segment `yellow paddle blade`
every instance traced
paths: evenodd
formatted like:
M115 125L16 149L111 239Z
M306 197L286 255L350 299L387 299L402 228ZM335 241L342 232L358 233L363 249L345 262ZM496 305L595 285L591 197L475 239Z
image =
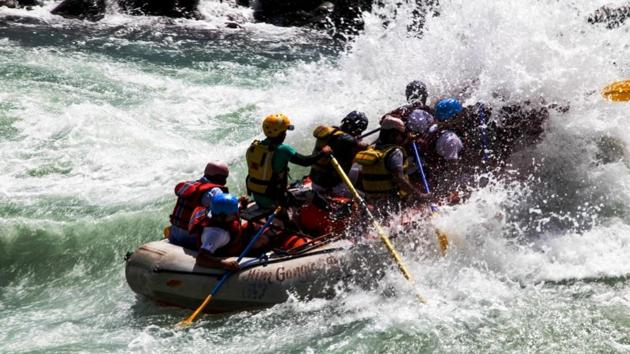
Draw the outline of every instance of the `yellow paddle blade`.
M435 230L440 250L442 256L445 256L449 246L449 242L448 237L444 232L438 229Z
M168 238L170 235L171 230L171 226L168 226L164 228L163 231L164 238Z
M194 321L211 300L213 295L209 294L205 299L199 307L187 318L179 322L176 326L176 327L181 329L189 327Z
M630 101L630 80L622 80L624 81L619 81L611 84L606 87L602 90L602 95L609 100L616 102L621 102Z

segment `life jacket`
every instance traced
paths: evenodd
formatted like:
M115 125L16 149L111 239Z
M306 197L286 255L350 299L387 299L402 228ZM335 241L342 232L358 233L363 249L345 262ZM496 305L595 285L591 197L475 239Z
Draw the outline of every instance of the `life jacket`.
M248 167L248 175L246 179L246 186L249 194L255 193L263 195L276 200L286 187L287 183L287 170L280 173L274 173L272 163L274 154L275 146L271 145L263 145L256 139L250 146L246 153L246 159Z
M321 158L311 167L310 176L314 183L326 187L331 187L337 184L341 181L330 162L330 158L326 156ZM322 125L317 127L313 132L313 136L317 139L312 153L317 153L321 151L323 147L330 144L332 140L345 134L340 128L336 127Z
M287 235L289 236L284 236L281 247L285 250L290 250L301 246L309 242L310 238L302 236L296 235Z
M228 225L218 222L216 219L207 217L207 212L205 208L201 207L195 210L195 213L191 219L189 230L190 235L196 236L198 248L200 248L202 244L201 236L205 227L216 227L228 231L230 238L229 243L221 247L215 251L214 256L221 257L228 257L239 256L245 247L245 240L243 236L243 230L248 227L248 223L237 218Z
M301 229L311 235L319 236L343 229L347 220L350 215L352 206L352 200L341 196L336 196L324 199L316 195L311 202L301 207L298 212L298 217L297 221Z
M419 109L423 110L430 114L434 116L436 112L432 108L419 102L415 102L413 103L401 106L394 110L382 116L380 120L381 121L388 115L398 118L402 120L406 123L410 115L414 110Z
M228 188L223 185L197 180L199 181L187 181L178 183L175 187L174 191L178 198L175 206L170 216L170 221L172 225L179 227L183 229L187 229L192 214L196 207L201 206L201 198L203 194L216 187L220 188L224 193L228 193Z
M405 150L396 145L385 145L380 148L371 146L366 150L360 152L355 156L355 161L362 166L362 184L363 190L368 197L375 198L387 197L395 195L399 193L399 189L393 180L393 173L386 168L386 161L390 153L391 153L398 147L403 153L403 168L405 172L409 167L409 165ZM406 177L406 172L402 174Z

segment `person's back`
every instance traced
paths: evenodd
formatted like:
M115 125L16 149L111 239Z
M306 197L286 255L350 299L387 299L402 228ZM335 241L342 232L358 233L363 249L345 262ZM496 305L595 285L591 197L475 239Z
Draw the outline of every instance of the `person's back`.
M174 191L177 198L176 204L170 216L170 222L171 224L168 237L170 242L177 245L191 249L195 249L195 240L188 232L188 226L194 210L199 206L210 207L213 196L219 193L228 192L228 188L225 186L229 171L226 163L215 161L210 161L204 170L204 176L198 180L180 182L175 187Z
M429 146L426 152L426 160L429 166L428 173L428 177L437 194L444 196L452 190L460 177L461 167L461 154L465 146L457 132L461 131L463 122L466 113L459 101L453 98L448 98L439 101L436 105L435 109L438 122L438 130L433 141Z
M422 81L414 80L406 86L405 94L408 103L393 110L382 117L381 120L388 115L400 119L406 124L410 114L414 111L420 109L434 116L434 110L426 104L428 98L428 94L426 86Z
M341 127L327 126L320 126L315 129L313 135L317 138L313 153L319 153L324 146L328 145L332 150L335 157L347 175L351 169L355 154L359 151L365 149L365 145L357 139L363 131L367 128L368 122L367 117L362 112L352 111L341 122ZM346 189L341 179L332 166L328 157L323 157L316 162L312 167L309 175L313 183L313 188L315 191L336 194L347 194Z
M246 222L241 221L238 214L239 208L239 203L236 197L228 193L215 195L212 200L211 213L203 207L198 208L191 222L189 232L195 236L199 250L196 261L198 265L206 267L221 268L232 270L239 270L239 265L234 261L228 260L223 257L237 257L243 252L249 242L252 232ZM261 237L251 252L256 252L256 248L262 248L269 240Z
M330 153L330 148L326 146L318 153L307 156L301 155L292 147L284 142L287 131L295 129L287 116L280 114L275 114L266 117L263 122L263 132L267 138L262 141L254 141L247 150L246 157L248 168L248 174L246 181L248 193L252 195L255 202L262 208L271 209L286 202L285 196L288 182L289 162L303 166L311 166L318 160Z
M405 195L415 194L423 200L426 196L412 186L407 179L405 171L408 167L404 150L401 146L405 139L405 125L399 118L387 117L381 123L381 132L376 144L357 154L356 161L362 166L361 175L361 186L368 202L395 202Z

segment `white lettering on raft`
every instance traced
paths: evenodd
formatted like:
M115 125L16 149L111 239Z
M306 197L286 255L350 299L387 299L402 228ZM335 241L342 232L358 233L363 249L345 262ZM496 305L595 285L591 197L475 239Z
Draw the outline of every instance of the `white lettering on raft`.
M280 282L289 279L303 276L309 274L318 268L316 263L311 263L307 265L302 265L298 267L285 270L285 267L279 267L276 271L276 280Z
M330 255L324 259L319 259L315 262L304 264L294 268L289 268L282 266L278 267L275 272L259 268L251 269L245 273L243 279L248 281L252 281L258 283L262 283L283 282L283 281L295 278L303 277L317 271L323 270L327 267L339 264L339 259L332 255Z

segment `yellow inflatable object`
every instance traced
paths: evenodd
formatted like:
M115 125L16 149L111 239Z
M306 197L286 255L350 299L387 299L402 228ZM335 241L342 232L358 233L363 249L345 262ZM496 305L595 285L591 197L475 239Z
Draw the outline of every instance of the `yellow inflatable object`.
M606 87L602 90L602 95L609 100L616 102L621 102L630 101L630 80L622 80L624 81L619 81L611 84Z

